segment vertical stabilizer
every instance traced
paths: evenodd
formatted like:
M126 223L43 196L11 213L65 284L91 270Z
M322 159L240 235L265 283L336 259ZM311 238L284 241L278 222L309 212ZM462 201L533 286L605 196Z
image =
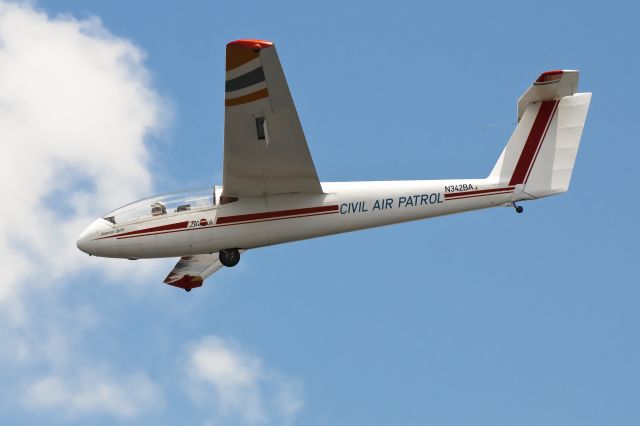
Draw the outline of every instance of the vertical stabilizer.
M488 180L499 185L514 187L514 201L531 198L537 198L567 192L591 98L591 93L576 93L578 80L578 71L548 71L540 76L518 101L518 124L491 173Z

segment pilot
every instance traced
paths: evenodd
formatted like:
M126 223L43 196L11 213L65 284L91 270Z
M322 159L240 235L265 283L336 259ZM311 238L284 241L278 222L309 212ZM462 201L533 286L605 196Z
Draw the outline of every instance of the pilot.
M155 216L163 215L167 213L166 205L164 203L160 202L155 202L151 204L151 213L154 217Z

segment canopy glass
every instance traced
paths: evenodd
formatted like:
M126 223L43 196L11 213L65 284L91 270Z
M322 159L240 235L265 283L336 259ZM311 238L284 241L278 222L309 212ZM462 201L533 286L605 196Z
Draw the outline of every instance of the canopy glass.
M216 203L216 188L209 187L162 194L146 198L123 206L103 216L104 219L114 224L121 224L146 218L159 217L169 215L183 214L193 210L197 210L214 207Z

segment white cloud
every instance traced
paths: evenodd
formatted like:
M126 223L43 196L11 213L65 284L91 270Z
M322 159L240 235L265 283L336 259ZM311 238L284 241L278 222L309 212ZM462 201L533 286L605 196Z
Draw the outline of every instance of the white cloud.
M8 378L18 368L21 384L3 382L4 391L13 386L27 393L21 397L7 391L29 409L49 410L58 416L104 414L130 418L159 404L162 398L158 387L142 372L120 374L108 366L95 367L96 361L82 354L83 336L100 321L98 313L81 306L70 307L61 297L61 290L69 281L69 277L89 265L89 258L77 250L74 239L97 215L149 193L153 185L146 139L160 131L167 110L153 89L143 62L144 54L133 44L109 33L97 18L78 20L68 16L51 18L28 3L11 3L0 1L0 212L0 258L4 267L0 282L0 367ZM137 277L144 277L150 263L92 263L107 271L135 267Z
M253 424L271 423L276 424L289 424L303 407L302 384L299 380L286 377L280 373L267 369L259 358L244 351L233 342L217 336L208 336L188 347L185 363L185 369L187 373L189 390L196 401L203 405L210 405L211 401L215 402L215 412L211 414L220 419L235 419L236 423Z
M100 371L84 370L79 373L62 376L51 375L38 380L28 386L23 397L23 403L26 407L37 410L43 409L52 410L64 409L64 416L73 417L88 414L111 414L123 418L130 418L156 407L160 398L155 384L144 374L133 374L126 377L115 377L112 373Z
M70 17L51 18L27 5L0 2L0 136L1 206L3 219L0 223L0 257L13 267L5 268L0 289L0 302L14 302L27 276L45 270L50 279L38 282L43 286L59 283L56 279L86 264L87 260L75 247L75 237L93 218L119 205L149 194L153 180L148 167L149 157L144 137L159 130L165 108L150 86L141 51L129 42L109 34L98 19L76 20Z
M102 323L98 306L88 307L64 300L66 285L89 266L89 258L75 249L75 237L98 215L151 192L153 185L147 137L160 131L167 114L163 102L151 86L143 61L144 55L134 44L110 34L97 18L78 20L68 16L52 18L28 4L0 2L0 211L0 258L5 266L0 281L0 365L3 402L47 415L56 420L109 414L125 420L148 413L163 405L163 389L140 368L128 366L126 371L87 354L88 335ZM260 359L227 340L212 335L188 347L185 363L190 392L206 412L213 401L216 411L207 414L213 420L249 424L286 424L292 422L303 406L302 383L265 367ZM101 261L95 264L111 279L126 268L122 276L141 278L158 266L152 262Z

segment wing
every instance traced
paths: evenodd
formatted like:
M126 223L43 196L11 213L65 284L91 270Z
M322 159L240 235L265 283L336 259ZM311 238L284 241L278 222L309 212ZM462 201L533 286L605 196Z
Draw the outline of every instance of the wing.
M206 278L221 268L222 266L218 258L218 252L210 254L181 257L173 269L163 282L189 291L193 288L200 287Z
M257 196L300 192L309 193L323 193L291 95L273 43L259 40L239 40L227 44L226 57L225 113L223 191L224 197Z

